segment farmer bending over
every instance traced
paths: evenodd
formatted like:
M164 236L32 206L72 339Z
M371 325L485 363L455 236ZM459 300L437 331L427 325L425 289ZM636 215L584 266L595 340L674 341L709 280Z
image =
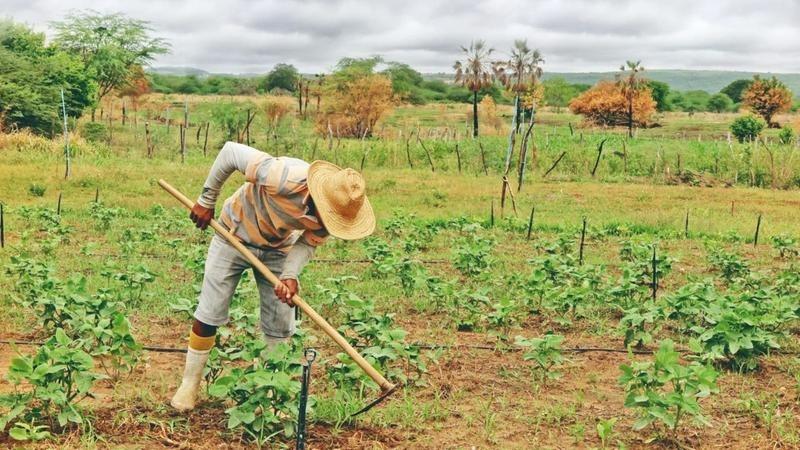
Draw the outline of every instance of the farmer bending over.
M230 142L223 146L210 171L202 192L190 215L197 228L205 229L214 216L216 200L224 183L236 169L246 176L246 183L225 201L219 221L258 257L283 283L274 287L254 269L254 273L260 296L260 324L268 348L289 340L295 330L292 298L298 291L298 275L329 234L348 241L370 235L376 224L371 206L366 197L364 178L352 169L342 169L328 162L316 161L311 164L295 158L275 157L244 145ZM215 343L216 328L227 323L230 303L243 271L251 267L247 260L221 236L215 235L212 239L207 256L202 287L191 332L182 382L170 404L179 411L187 411L194 407L199 386L210 350Z

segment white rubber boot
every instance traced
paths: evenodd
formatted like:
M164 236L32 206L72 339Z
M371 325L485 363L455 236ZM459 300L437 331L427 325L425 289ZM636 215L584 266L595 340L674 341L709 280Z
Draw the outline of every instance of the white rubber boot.
M291 337L275 337L267 335L262 333L264 340L266 344L266 348L268 352L272 352L278 344L283 343L289 344Z
M179 411L187 411L192 410L195 406L196 400L203 375L203 371L209 356L210 350L199 351L189 348L187 353L184 373L181 384L170 403L172 407Z

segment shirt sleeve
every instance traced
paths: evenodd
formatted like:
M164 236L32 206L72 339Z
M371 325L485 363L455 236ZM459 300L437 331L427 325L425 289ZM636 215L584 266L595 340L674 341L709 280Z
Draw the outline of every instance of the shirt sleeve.
M197 202L202 206L209 209L214 208L222 186L234 171L238 171L246 175L249 166L254 162L261 161L270 156L253 148L245 145L232 142L226 142L216 158L214 163L204 184L203 190Z
M294 244L289 251L285 259L280 279L292 279L297 280L305 265L313 258L317 246L309 244L304 233Z

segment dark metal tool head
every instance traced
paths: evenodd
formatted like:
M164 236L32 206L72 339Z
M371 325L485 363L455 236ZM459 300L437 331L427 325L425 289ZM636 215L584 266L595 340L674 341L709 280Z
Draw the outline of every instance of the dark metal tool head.
M374 400L370 402L360 410L350 415L350 418L354 418L368 411L382 402L396 391L401 385L397 384L383 391L379 397Z

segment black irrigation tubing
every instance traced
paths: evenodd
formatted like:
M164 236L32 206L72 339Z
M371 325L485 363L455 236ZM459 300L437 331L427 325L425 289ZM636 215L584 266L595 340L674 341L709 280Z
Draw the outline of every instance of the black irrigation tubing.
M519 347L503 347L492 345L470 344L441 344L419 343L410 344L421 349L437 349L456 350L460 349L473 350L481 350L511 352L520 352L526 349ZM646 355L652 355L656 350L592 347L574 347L560 349L564 352L575 353L588 353L592 352L615 353ZM151 346L143 346L142 349L148 351L162 353L186 353L188 349L182 348ZM0 344L17 345L41 346L46 343L41 341L7 340L0 340ZM800 352L772 352L772 354L783 355L800 355ZM682 349L677 350L682 353L690 353L688 350ZM357 344L353 347L360 348L364 348L364 345ZM326 346L324 345L319 348L336 348L333 346Z
M374 261L367 259L346 259L324 258L315 258L308 261L311 263L341 264L354 263L371 263ZM120 258L128 258L132 256L145 258L160 259L164 259L173 258L169 255L148 254L130 255L131 256L125 255L105 253L93 253L88 256L94 256ZM452 262L446 259L423 259L415 261L425 264L451 264Z

